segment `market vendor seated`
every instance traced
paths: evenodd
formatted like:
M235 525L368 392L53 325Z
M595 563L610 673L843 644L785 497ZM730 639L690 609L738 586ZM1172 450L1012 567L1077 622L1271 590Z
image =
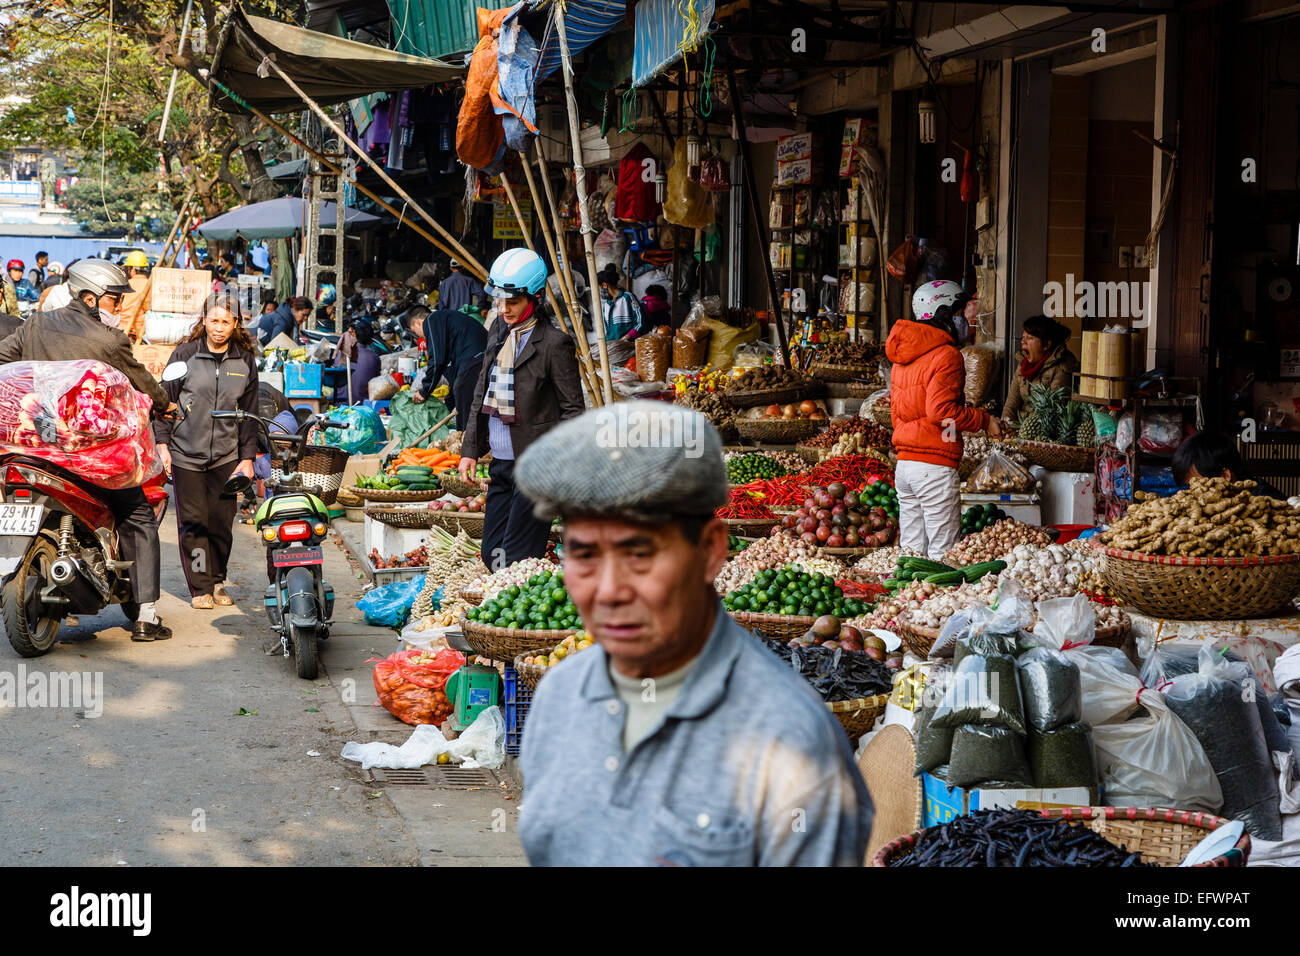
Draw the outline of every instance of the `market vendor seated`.
M1001 417L1004 422L1014 424L1027 406L1032 386L1042 385L1050 389L1070 388L1072 384L1072 373L1079 369L1079 361L1066 345L1070 332L1067 327L1044 315L1036 315L1024 320L1017 371L1011 384Z
M726 503L726 478L719 435L701 414L682 407L643 401L590 411L555 427L532 443L519 460L515 479L543 518L564 517L564 585L597 645L567 661L539 685L532 703L521 758L525 789L518 832L533 865L630 866L862 865L873 814L871 800L843 729L812 688L725 612L712 583L726 560L728 532L713 510ZM671 436L667 441L641 442L640 435Z
M1172 467L1175 481L1180 485L1186 485L1192 477L1222 477L1232 481L1251 480L1256 482L1255 493L1281 500L1289 498L1286 494L1267 482L1254 477L1245 463L1232 439L1218 432L1202 431L1186 439L1178 448L1172 460Z

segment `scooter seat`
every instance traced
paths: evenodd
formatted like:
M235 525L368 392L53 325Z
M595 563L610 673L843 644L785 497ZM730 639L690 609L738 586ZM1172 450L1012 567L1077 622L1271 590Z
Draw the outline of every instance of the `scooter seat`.
M278 521L299 518L314 520L328 521L328 510L321 500L315 496L307 493L296 493L270 498L263 502L255 515L254 523L257 528L270 521Z

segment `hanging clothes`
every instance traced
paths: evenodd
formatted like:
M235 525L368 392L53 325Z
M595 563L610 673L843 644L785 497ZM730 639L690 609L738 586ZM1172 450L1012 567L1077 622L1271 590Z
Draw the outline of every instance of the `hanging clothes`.
M661 206L655 197L655 183L653 173L658 171L657 160L645 144L638 142L627 152L619 163L617 182L617 195L615 207L615 217L620 220L635 222L653 222L660 214ZM647 183L646 178L647 168L652 172Z

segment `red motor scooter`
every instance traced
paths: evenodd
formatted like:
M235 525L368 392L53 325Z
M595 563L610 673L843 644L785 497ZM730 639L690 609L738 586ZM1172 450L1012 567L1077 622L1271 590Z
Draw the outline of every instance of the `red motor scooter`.
M121 560L114 517L94 487L82 481L72 472L37 458L15 454L0 455L0 612L11 645L22 657L36 657L51 651L63 620L69 615L95 615L111 604L121 604L130 623L138 618L139 609L131 597L130 562ZM167 509L166 475L161 471L144 485L145 495L160 523Z

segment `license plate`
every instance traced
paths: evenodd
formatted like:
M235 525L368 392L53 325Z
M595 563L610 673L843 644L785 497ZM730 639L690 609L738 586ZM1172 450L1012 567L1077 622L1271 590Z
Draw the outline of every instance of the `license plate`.
M43 520L44 506L32 504L0 504L0 535L33 536L39 532Z
M313 548L280 550L273 553L273 567L292 567L319 564L323 561L322 549L318 547Z

